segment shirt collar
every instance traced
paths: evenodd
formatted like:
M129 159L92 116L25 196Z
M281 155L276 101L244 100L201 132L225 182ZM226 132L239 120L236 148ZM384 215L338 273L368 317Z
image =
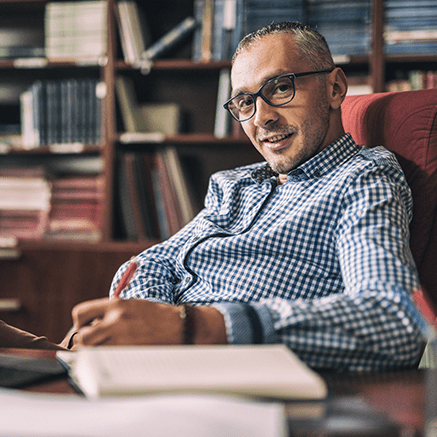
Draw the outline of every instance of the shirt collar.
M290 171L289 176L296 178L296 174L299 179L309 179L321 177L326 174L341 163L347 160L358 152L360 148L354 141L349 133L347 133L332 143L315 156L297 168ZM265 163L252 172L251 177L259 184L269 178L278 176L278 174L271 169L269 164Z

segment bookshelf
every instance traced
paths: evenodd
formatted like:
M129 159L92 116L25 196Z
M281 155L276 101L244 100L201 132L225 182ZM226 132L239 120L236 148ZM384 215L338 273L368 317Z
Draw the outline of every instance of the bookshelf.
M215 102L220 71L231 66L228 60L201 62L192 62L192 34L162 56L152 62L151 72L145 74L124 60L115 0L108 0L105 29L106 47L100 58L92 59L29 57L0 57L0 112L5 123L19 123L20 118L17 94L36 80L56 80L93 78L104 84L104 96L101 100L101 137L98 142L64 147L55 147L45 144L30 150L14 149L0 155L0 166L36 164L51 168L62 161L63 168L71 162L103 176L102 217L99 242L108 242L123 239L123 232L118 232L116 195L117 183L117 161L124 150L157 149L159 145L146 142L140 142L126 146L120 142L120 134L124 129L120 114L115 87L118 76L127 77L135 83L136 91L140 100L153 103L175 102L181 107L182 125L180 132L164 136L163 145L175 145L185 154L202 156L199 165L208 169L200 182L199 196L205 192L209 172L221 168L210 164L205 150L211 150L212 156L219 154L219 149L236 149L228 165L237 165L256 160L258 155L250 151L250 145L239 132L223 138L214 137ZM367 77L374 93L388 90L387 83L399 76L400 71L437 69L437 55L431 54L415 55L385 55L384 50L384 22L385 0L371 0L371 53L336 57L339 65L343 67L351 79L355 76ZM28 29L37 47L44 45L44 13L47 4L57 4L41 0L1 0L0 7L2 18L0 24L15 23L18 30L14 33L7 24L7 30L12 38L20 39L24 29ZM151 41L156 41L187 17L195 15L194 0L168 1L164 5L154 0L145 5L141 1ZM147 19L152 10L154 15L154 20ZM23 44L29 45L29 39L25 40Z
M198 62L192 60L194 34L189 35L161 56L152 61L150 72L144 72L124 60L116 10L117 0L106 0L105 45L102 55L91 59L48 59L43 56L0 56L0 118L4 124L17 125L20 121L19 94L37 80L95 79L103 83L100 112L101 134L98 142L59 146L44 144L28 150L17 148L0 148L0 169L17 166L33 166L44 167L51 173L59 172L97 175L103 179L100 238L93 240L85 238L79 241L74 239L18 241L18 255L0 259L0 270L7 279L8 292L0 291L0 298L14 298L13 289L28 287L29 293L25 309L17 310L10 317L0 312L0 318L12 317L8 321L43 335L57 335L53 324L39 330L36 321L39 313L29 318L25 315L34 310L36 295L45 287L42 278L50 277L51 287L58 288L69 297L59 297L64 315L67 319L72 305L81 299L105 295L114 270L108 269L101 277L103 286L97 291L83 292L84 283L94 287L93 269L87 269L83 283L76 280L77 270L65 268L63 276L52 273L57 259L72 251L77 265L82 265L81 258L92 259L95 255L100 272L107 261L114 266L160 240L154 239L129 240L121 225L119 198L120 167L126 154L156 153L168 146L176 147L192 180L196 201L200 203L206 191L209 175L216 171L258 161L259 156L238 127L222 139L214 136L215 113L220 72L230 66L229 60ZM369 53L338 57L338 63L349 76L367 76L374 92L386 91L388 83L402 70L437 70L437 54L397 55L384 53L384 24L385 0L371 0L371 48ZM120 76L133 81L139 103L176 103L181 109L181 127L178 132L165 135L161 142L140 141L123 144L121 134L125 130L116 91L116 81ZM0 34L34 49L44 45L44 13L48 0L0 0ZM158 40L188 16L194 16L195 0L151 0L138 3L144 10L148 25L152 42ZM33 265L39 256L41 260L37 277ZM22 43L20 38L28 32L33 36ZM39 311L49 320L53 318L39 306Z

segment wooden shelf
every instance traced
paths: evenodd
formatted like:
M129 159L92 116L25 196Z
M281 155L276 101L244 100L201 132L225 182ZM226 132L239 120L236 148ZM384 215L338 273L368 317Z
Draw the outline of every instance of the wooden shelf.
M218 145L222 144L225 145L246 144L250 144L249 140L246 136L242 136L238 137L230 136L223 138L216 138L213 134L203 133L191 133L187 134L167 135L162 142L147 141L141 142L130 143L126 143L121 146L122 148L127 147L134 145L145 145L149 144L153 145L162 144L181 144L206 145L204 144ZM117 141L118 141L120 136L118 134Z
M427 63L425 62L437 63L437 54L421 54L419 55L385 55L384 57L385 63L413 63L411 64L418 63ZM437 70L437 65L436 68Z
M115 241L115 240L104 242L71 241L59 240L18 240L18 249L23 251L32 250L39 250L43 251L50 250L80 251L103 252L113 253L120 252L131 251L138 253L159 242L154 240L148 241Z
M4 153L0 153L0 156L9 155L27 156L38 155L84 155L91 154L93 155L102 153L103 149L101 145L64 144L63 144L59 145L47 146L39 146L35 148L29 149L21 149L13 148Z
M201 62L194 62L189 59L158 59L153 61L152 62L152 70L175 70L173 71L181 70L218 70L222 68L231 68L231 61ZM133 65L128 64L123 61L117 60L115 64L116 69L121 70L125 70L134 69Z

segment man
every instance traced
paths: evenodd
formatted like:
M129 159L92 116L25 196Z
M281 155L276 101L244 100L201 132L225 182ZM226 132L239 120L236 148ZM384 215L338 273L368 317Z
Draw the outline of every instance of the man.
M343 130L340 107L347 90L347 81L342 70L335 67L324 38L313 30L298 23L279 23L270 25L246 37L237 48L232 67L232 98L224 105L241 124L248 137L267 162L218 173L212 176L203 211L187 226L167 241L152 247L136 257L138 269L119 299L103 299L82 303L73 309L73 320L78 329L74 339L74 346L108 344L228 344L284 342L312 367L363 370L411 366L418 362L424 341L421 332L423 321L408 295L420 285L408 245L412 203L411 195L401 170L393 155L381 147L370 150L357 144ZM113 289L128 266L127 262L115 276Z

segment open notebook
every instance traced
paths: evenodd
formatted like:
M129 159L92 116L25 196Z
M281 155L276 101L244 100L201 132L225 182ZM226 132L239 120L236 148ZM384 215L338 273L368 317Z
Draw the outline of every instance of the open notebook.
M133 395L157 393L176 393L180 392L230 394L283 399L324 399L327 394L327 388L323 379L286 347L282 345L263 345L259 346L195 346L119 347L85 347L76 352L57 352L58 358L69 364L71 378L87 397L94 398L105 396Z

